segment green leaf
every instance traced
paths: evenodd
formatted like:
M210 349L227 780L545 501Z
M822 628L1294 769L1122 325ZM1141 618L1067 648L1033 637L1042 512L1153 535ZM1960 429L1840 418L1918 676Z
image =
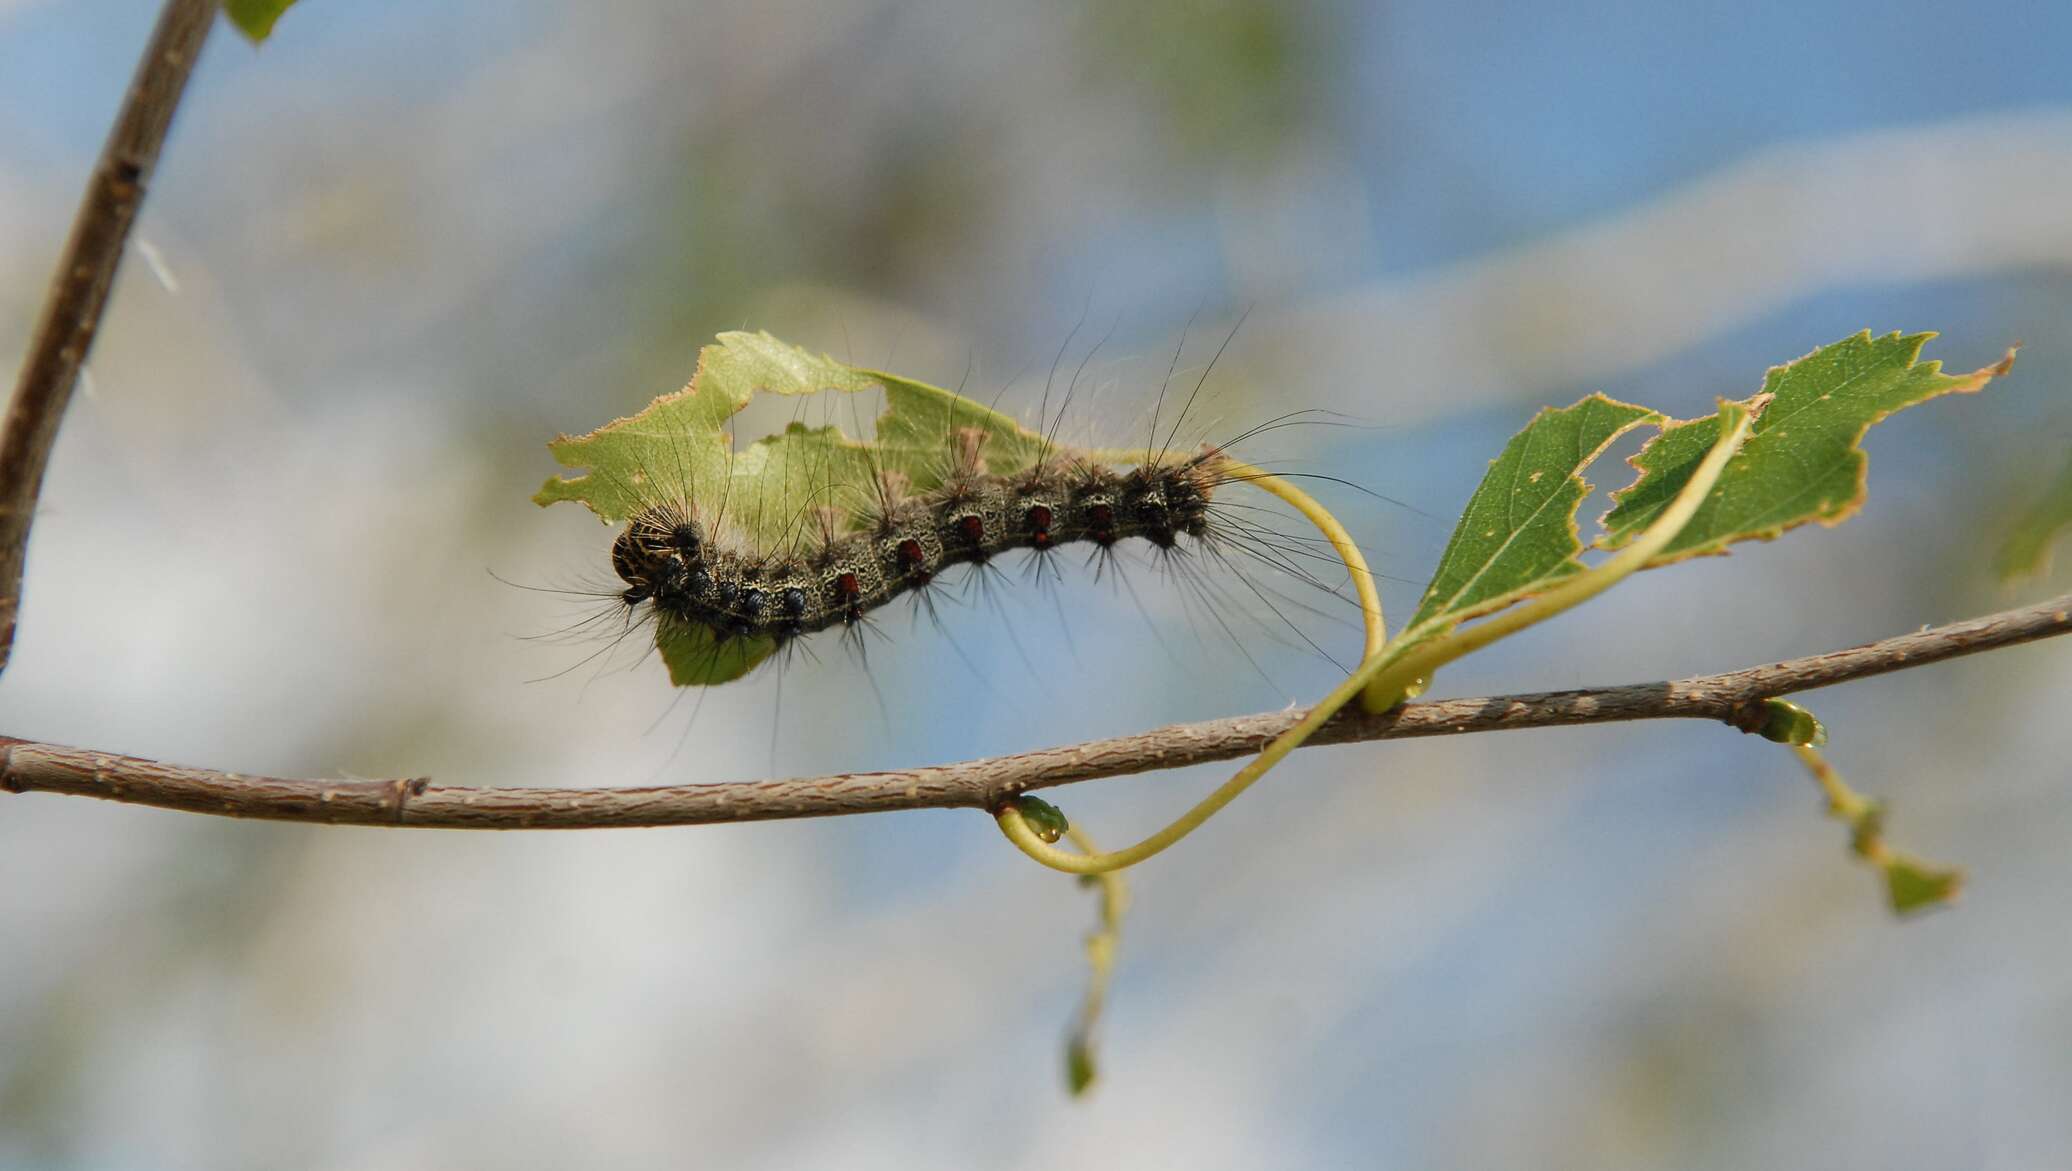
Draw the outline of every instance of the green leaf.
M1724 551L1728 544L1747 539L1768 540L1809 521L1832 527L1856 513L1864 500L1867 457L1858 445L1870 426L1899 410L1942 394L1975 392L2012 366L2012 352L2000 363L1959 377L1942 374L1939 361L1918 362L1921 348L1933 334L1872 336L1866 331L1769 371L1762 393L1748 403L1761 411L1752 434L1691 521L1651 566ZM1643 473L1631 487L1614 494L1615 505L1604 517L1604 547L1616 548L1633 540L1670 502L1719 435L1717 416L1669 425L1631 461Z
M826 358L816 359L765 334L728 333L701 350L693 380L682 390L659 397L637 415L617 420L581 437L561 436L549 444L549 450L563 466L591 469L586 475L550 477L533 499L543 505L562 500L581 501L609 523L621 523L658 500L727 501L728 523L743 525L754 536L759 525L767 526L775 509L763 507L762 490L781 485L800 447L826 442L826 428L817 433L799 427L784 436L785 454L772 455L779 441L766 438L737 456L726 425L757 393L810 394L822 390L874 390L878 384L868 376Z
M224 11L229 20L254 44L262 43L270 36L274 23L296 0L224 0Z
M743 677L776 650L776 641L765 637L742 637L722 639L705 626L670 625L656 628L656 646L675 686L716 685Z
M1583 570L1575 513L1590 488L1579 473L1621 435L1635 427L1661 421L1657 412L1593 394L1566 408L1545 408L1509 442L1469 501L1419 607L1405 631L1436 630L1500 609Z
M579 437L561 436L548 445L558 463L587 473L548 478L534 502L580 501L608 523L619 524L658 502L700 502L722 518L731 538L767 549L817 530L807 520L817 510L841 529L880 498L882 477L898 478L913 492L938 487L952 466L945 456L946 443L967 444L984 470L1000 474L1024 470L1058 448L1009 417L947 390L817 356L763 333L728 332L701 350L696 374L684 389L658 398L644 410ZM737 452L729 423L757 394L806 395L823 392L883 392L886 401L872 442L858 442L832 426L810 428L798 422ZM718 639L710 630L672 626L658 630L657 644L677 686L720 683L741 677L776 648L772 639Z
M1960 893L1965 876L1963 870L1933 865L1903 853L1893 853L1882 864L1891 906L1895 914L1905 915L1953 903Z
M2068 460L2051 485L2034 504L2023 513L1996 557L1996 571L2004 579L2043 574L2049 570L2052 544L2058 536L2072 526L2072 458Z
M947 438L972 444L989 472L1006 473L1034 466L1046 449L1045 440L1009 417L946 390L814 355L762 333L728 332L701 350L697 372L685 389L658 398L641 412L580 437L562 436L548 445L558 463L590 470L584 475L550 477L533 499L537 504L580 500L608 523L620 523L658 500L724 502L727 524L753 541L784 541L799 532L802 510L816 504L859 507L874 499L879 474L900 475L915 492L939 486L949 468L943 456ZM727 424L756 394L805 395L823 392L882 391L886 397L873 442L857 442L832 426L812 428L797 423L736 453Z

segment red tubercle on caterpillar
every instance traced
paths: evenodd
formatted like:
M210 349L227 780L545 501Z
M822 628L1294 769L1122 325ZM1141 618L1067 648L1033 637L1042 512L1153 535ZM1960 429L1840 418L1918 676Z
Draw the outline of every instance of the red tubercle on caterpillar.
M895 547L895 556L902 575L917 584L925 584L932 579L932 573L925 568L926 554L920 543L912 538L904 538Z
M1050 530L1054 520L1054 514L1046 504L1032 504L1026 511L1024 517L1030 533L1029 539L1031 547L1038 550L1046 550L1052 548L1054 543Z
M853 625L862 620L863 608L858 604L862 591L860 580L854 572L845 571L837 575L834 582L834 592L837 603L842 607L844 621L848 624Z

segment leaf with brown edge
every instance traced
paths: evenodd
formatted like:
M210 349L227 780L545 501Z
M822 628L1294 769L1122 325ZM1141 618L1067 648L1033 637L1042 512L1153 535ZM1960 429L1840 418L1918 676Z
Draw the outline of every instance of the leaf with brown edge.
M1933 333L1873 337L1867 330L1769 371L1762 392L1749 403L1767 398L1751 436L1688 525L1650 566L1721 552L1734 541L1771 539L1809 521L1832 527L1854 515L1865 498L1867 456L1858 444L1871 426L1899 410L1945 394L1975 392L2012 367L2013 350L2000 363L1963 375L1943 374L1939 361L1919 361L1920 350ZM1633 540L1670 503L1718 437L1718 418L1710 416L1670 425L1630 461L1642 474L1632 486L1614 494L1614 506L1603 518L1602 548L1617 548Z
M1544 408L1504 447L1467 504L1418 609L1401 637L1408 638L1498 610L1584 570L1575 513L1590 489L1580 473L1615 440L1633 428L1662 421L1658 412L1593 394L1566 408Z

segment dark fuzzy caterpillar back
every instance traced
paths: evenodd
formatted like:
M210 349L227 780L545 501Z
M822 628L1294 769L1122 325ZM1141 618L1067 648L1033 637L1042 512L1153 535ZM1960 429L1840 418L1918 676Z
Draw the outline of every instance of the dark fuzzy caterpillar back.
M688 507L653 507L635 516L613 545L613 567L627 586L621 597L629 607L651 602L659 621L705 627L719 639L765 637L782 641L836 626L857 624L870 611L929 583L948 566L982 562L1015 548L1043 551L1081 540L1106 548L1133 536L1170 550L1182 534L1199 541L1210 535L1209 507L1220 455L1214 449L1180 462L1120 472L1087 462L1052 463L1011 475L966 474L931 492L888 502L859 531L827 534L818 548L802 553L759 555L723 548Z

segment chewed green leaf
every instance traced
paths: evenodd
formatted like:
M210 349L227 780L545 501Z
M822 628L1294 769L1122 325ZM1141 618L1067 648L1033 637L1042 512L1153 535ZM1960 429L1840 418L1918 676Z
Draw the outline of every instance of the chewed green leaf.
M777 650L776 645L770 638L752 637L721 639L709 627L681 624L673 624L656 628L655 645L675 687L717 685L742 678Z
M1722 551L1731 543L1749 539L1767 540L1808 521L1834 526L1854 514L1864 500L1867 457L1858 445L1869 428L1892 413L1942 394L1975 392L2011 367L2012 354L1993 366L1959 376L1942 374L1939 362L1917 360L1930 334L1872 336L1866 331L1769 371L1762 393L1748 404L1761 410L1750 437L1688 525L1651 565ZM1643 473L1631 487L1614 494L1615 506L1603 517L1605 547L1616 548L1630 542L1670 503L1718 437L1719 419L1710 416L1668 426L1631 461Z
M937 387L814 355L764 333L729 332L701 350L697 370L687 387L658 398L644 410L579 437L562 436L548 445L557 462L583 473L548 478L534 502L580 501L607 523L618 524L659 503L698 502L732 533L763 546L798 538L815 512L844 524L881 497L883 480L899 478L910 492L937 488L951 467L944 443L969 445L968 467L1004 474L1035 466L1054 446L1002 413ZM876 391L886 396L873 441L858 441L832 426L813 428L797 423L737 450L729 425L757 394L800 395ZM658 635L658 646L677 685L721 683L741 676L775 649L770 638L718 640L708 631L667 628Z
M782 343L766 333L731 332L701 350L696 374L684 389L661 396L641 412L580 437L561 436L548 447L563 466L591 469L587 474L549 478L534 499L543 505L562 500L582 501L608 523L621 523L655 500L728 500L732 519L754 519L754 499L747 499L741 509L731 508L737 476L751 488L775 462L780 479L787 464L766 451L735 454L726 424L758 393L809 394L825 390L854 391L876 389L879 382L869 374Z
M2052 484L2034 504L2020 515L2011 533L1996 556L1996 570L2003 579L2042 574L2048 571L2053 541L2072 527L2072 457L2068 459Z
M1661 421L1655 411L1591 394L1568 408L1545 408L1513 438L1491 467L1467 506L1408 630L1415 631L1435 623L1450 623L1494 611L1583 570L1575 512L1590 489L1580 473L1618 437L1634 427Z
M776 650L775 641L762 637L718 639L709 627L673 625L657 631L656 645L674 686L710 685L728 682L743 676Z
M233 25L255 44L264 42L269 36L276 21L296 0L224 0L224 12Z
M727 524L755 540L784 540L800 532L802 515L819 506L841 511L876 499L879 475L902 476L914 491L938 486L947 470L944 441L969 443L987 471L1013 472L1036 464L1046 442L1010 417L940 388L810 354L764 333L729 332L701 350L698 371L685 389L656 399L647 409L580 437L563 436L548 446L559 463L588 473L550 478L533 499L543 505L562 500L581 501L609 523L620 523L656 500L698 501L725 508ZM873 442L859 442L834 427L793 426L735 452L727 424L756 394L805 395L823 392L883 391L886 399Z
M1000 475L1027 470L1058 450L1058 445L1027 429L1013 418L947 390L881 373L872 372L886 390L887 409L876 425L876 446L885 465L905 474L918 490L939 486L946 467L943 446L945 435L955 442L971 444L987 472Z

